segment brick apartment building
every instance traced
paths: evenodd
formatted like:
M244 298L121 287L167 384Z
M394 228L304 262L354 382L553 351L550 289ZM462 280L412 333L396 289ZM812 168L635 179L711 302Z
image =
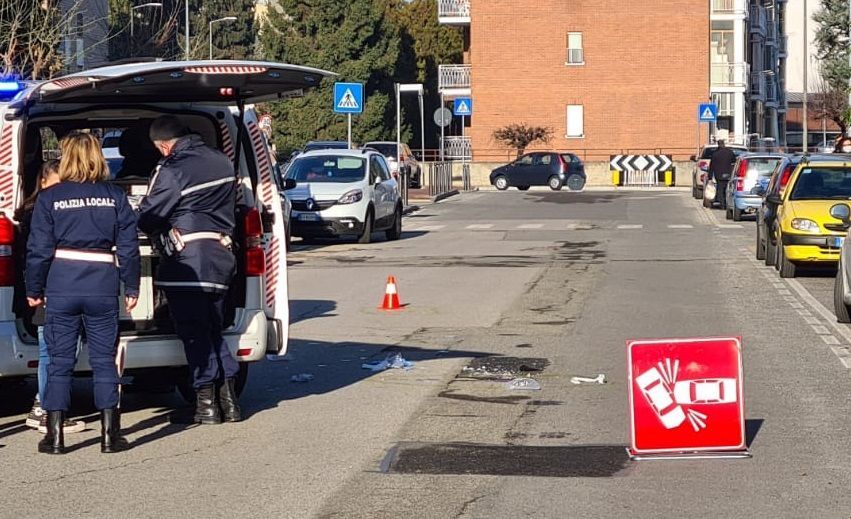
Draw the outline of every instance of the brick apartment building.
M460 26L466 37L465 63L441 65L439 88L446 100L470 95L474 108L463 138L452 135L445 144L450 156L472 155L474 161L505 161L511 152L491 138L493 130L514 122L553 128L553 141L546 147L577 152L588 161L607 160L610 153L671 153L681 157L693 153L698 141L697 105L712 100L720 104L719 125L728 129L740 140L745 141L751 133L777 138L780 95L775 71L779 66L779 53L767 49L767 41L777 47L780 13L774 0L659 0L652 2L626 2L614 0L539 0L533 3L523 0L438 0L439 22ZM700 142L706 142L716 127L702 124Z

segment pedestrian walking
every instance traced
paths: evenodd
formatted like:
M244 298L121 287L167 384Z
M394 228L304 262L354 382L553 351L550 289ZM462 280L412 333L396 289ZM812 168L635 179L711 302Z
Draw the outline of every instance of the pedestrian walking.
M33 308L45 304L46 320L44 333L49 360L42 406L47 412L47 430L45 438L39 442L38 451L58 455L65 452L63 424L70 403L71 383L81 327L85 331L93 380L95 406L101 413L101 452L108 453L126 450L130 446L120 433L118 378L115 360L118 341L119 283L124 282L125 302L128 311L135 307L139 293L140 273L140 257L135 215L123 190L108 183L109 171L98 139L89 133L75 132L62 139L59 172L60 183L41 193L35 204L27 250L26 287L28 304Z
M49 363L49 357L46 343L44 339L44 310L43 306L32 308L26 303L24 280L24 267L26 263L26 254L27 240L30 232L32 216L36 201L39 193L53 185L59 183L59 160L52 159L44 163L40 169L31 195L25 199L22 205L15 213L15 219L18 223L15 248L17 265L21 266L16 284L16 294L15 301L17 314L36 327L36 334L39 344L39 360L37 374L38 390L32 408L25 421L26 425L43 433L47 433L47 416L41 405L41 400L44 396L47 379L47 367ZM66 419L63 424L64 433L75 433L85 430L85 422ZM76 353L79 354L79 342Z
M834 153L851 154L851 137L847 136L841 136L836 139Z
M235 180L232 163L224 154L206 145L200 136L191 132L175 116L162 116L153 122L150 129L150 138L163 156L149 186L148 193L139 206L139 228L151 236L162 257L156 276L156 285L164 290L176 332L182 341L197 397L194 419L196 423L213 424L242 420L235 390L235 380L239 367L223 336L226 293L235 273L236 265L231 242L235 224Z
M712 153L709 166L707 182L713 178L716 182L716 192L714 202L719 203L724 210L726 207L726 193L728 182L730 181L734 164L736 160L736 156L732 150L726 146L725 140L720 139L716 150Z

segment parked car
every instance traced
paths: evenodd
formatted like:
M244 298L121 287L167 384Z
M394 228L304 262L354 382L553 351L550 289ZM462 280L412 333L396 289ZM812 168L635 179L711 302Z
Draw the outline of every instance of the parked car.
M804 157L795 169L783 193L771 196L773 202L777 203L777 221L774 227L775 253L775 266L783 278L795 277L798 267L807 264L833 264L839 261L840 249L843 244L846 232L846 225L830 214L831 208L841 200L851 200L851 161Z
M845 323L851 323L851 246L847 245L850 243L847 239L843 241L841 249L839 262L834 284L834 311L838 322ZM843 226L846 230L851 226L851 207L846 203L838 203L830 208L830 215L842 222Z
M339 149L349 149L348 141L309 141L300 152L304 153L309 151ZM353 143L352 148L357 148Z
M782 195L793 172L802 159L802 155L786 155L778 162L767 183L763 188L761 181L756 187L756 191L762 198L762 203L757 210L756 223L756 259L765 261L766 266L773 266L775 258L774 226L776 221L777 195Z
M781 154L755 153L747 153L739 156L733 170L733 175L726 191L726 218L735 221L741 221L743 214L754 214L762 204L762 198L758 193L766 187L772 173L782 158Z
M388 164L382 153L369 149L358 150L323 150L306 152L295 158L287 169L286 178L297 182L297 186L285 193L292 204L291 231L293 235L309 239L319 237L356 236L359 243L370 243L373 231L385 231L387 240L397 240L402 234L402 203L398 193L396 180L391 176Z
M706 183L706 178L712 153L717 149L717 144L710 144L703 147L699 156L691 156L691 160L695 163L692 173L692 194L694 198L699 200L703 198L703 190ZM731 148L737 156L747 152L747 148L743 146L734 144L727 144L727 147Z
M421 188L422 173L420 164L407 144L401 143L401 148L398 156L402 165L401 171L407 173L408 177L408 185L412 188ZM389 165L392 175L398 179L400 170L397 160L397 145L395 141L372 141L364 144L363 148L372 148L384 155Z
M512 186L522 190L527 190L532 186L548 186L553 190L559 190L566 184L571 191L583 190L586 180L584 165L579 157L572 153L562 152L532 152L523 155L514 161L493 170L490 175L490 183L500 190L505 190Z
M250 105L317 87L330 72L286 64L237 60L180 62L168 61L109 66L83 71L28 87L9 103L0 102L0 133L13 137L16 144L0 162L0 183L9 186L0 200L0 336L6 354L0 356L0 378L35 375L39 351L35 328L28 313L20 313L22 293L13 287L21 272L15 262L12 215L32 190L45 153L55 151L57 140L74 130L107 131L111 129L125 131L148 123L163 113L175 114L186 127L233 160L240 157L233 170L238 202L234 208L235 230L233 240L237 257L237 269L226 301L225 320L222 324L224 341L241 365L236 390L240 391L248 375L248 364L271 355L284 355L287 350L289 317L286 250L279 244L284 232L282 210L269 166L268 150L259 136L257 113ZM140 236L142 273L138 305L120 316L120 343L128 343L124 373L138 381L146 378L175 384L185 398L195 402L182 342L174 331L167 304L152 279L160 259L147 236ZM150 177L130 176L112 181L127 192L131 204L137 204L147 190ZM76 371L91 373L85 344ZM241 87L224 96L225 85Z

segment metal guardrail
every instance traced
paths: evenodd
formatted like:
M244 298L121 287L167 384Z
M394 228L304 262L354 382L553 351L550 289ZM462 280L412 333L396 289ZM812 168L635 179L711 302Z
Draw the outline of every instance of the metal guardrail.
M435 162L428 164L428 191L430 196L436 196L453 190L453 164L450 162Z
M471 65L465 65L451 64L449 65L439 65L438 86L439 90L455 88L471 88Z
M455 18L466 18L470 17L470 0L438 0L438 17Z
M472 160L472 149L470 137L453 136L449 136L444 138L443 142L444 148L444 159L463 160Z

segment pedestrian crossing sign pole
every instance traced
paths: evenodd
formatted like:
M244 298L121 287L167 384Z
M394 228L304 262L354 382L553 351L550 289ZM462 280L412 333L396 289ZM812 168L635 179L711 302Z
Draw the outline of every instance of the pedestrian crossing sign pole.
M701 123L710 123L710 129L709 133L711 136L711 124L717 122L718 109L718 105L714 103L700 103L698 107L697 143L696 155L700 153L700 143Z
M334 97L333 112L346 114L348 121L348 146L351 150L352 144L352 114L359 114L363 112L363 84L359 83L346 83L338 82L334 84Z

